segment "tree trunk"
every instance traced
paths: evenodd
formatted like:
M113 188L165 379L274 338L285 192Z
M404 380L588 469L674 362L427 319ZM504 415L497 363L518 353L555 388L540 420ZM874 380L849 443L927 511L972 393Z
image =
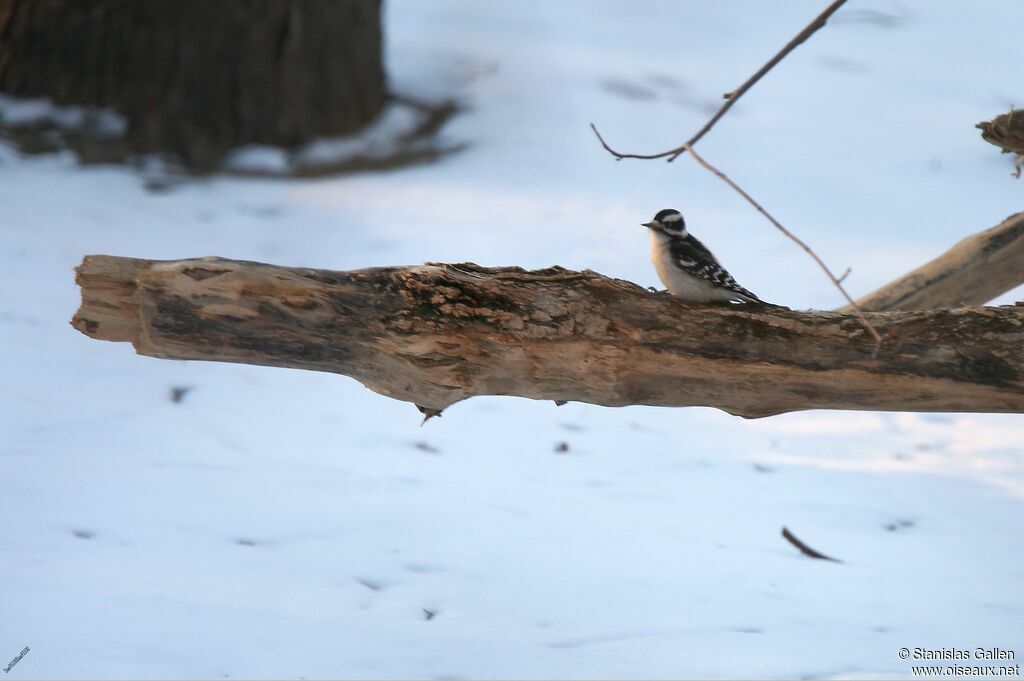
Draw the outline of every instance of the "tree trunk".
M127 142L134 152L170 152L198 171L212 168L231 147L255 143L292 147L317 137L352 133L379 113L385 100L379 0L0 0L0 90L14 95L51 98L56 104L111 107L128 119Z

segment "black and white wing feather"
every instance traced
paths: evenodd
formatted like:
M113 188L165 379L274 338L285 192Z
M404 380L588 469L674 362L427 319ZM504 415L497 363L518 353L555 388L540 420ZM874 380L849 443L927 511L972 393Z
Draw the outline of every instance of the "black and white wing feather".
M712 254L701 242L691 235L687 235L683 238L673 240L669 248L673 263L681 270L694 277L708 282L714 286L736 294L739 299L751 302L766 304L754 294L737 283Z

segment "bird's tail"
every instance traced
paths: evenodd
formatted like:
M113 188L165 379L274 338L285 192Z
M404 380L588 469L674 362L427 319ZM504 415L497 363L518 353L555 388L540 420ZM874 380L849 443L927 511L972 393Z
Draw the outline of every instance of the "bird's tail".
M741 289L737 293L737 298L742 302L776 307L778 306L763 300L748 290L737 285L737 289Z

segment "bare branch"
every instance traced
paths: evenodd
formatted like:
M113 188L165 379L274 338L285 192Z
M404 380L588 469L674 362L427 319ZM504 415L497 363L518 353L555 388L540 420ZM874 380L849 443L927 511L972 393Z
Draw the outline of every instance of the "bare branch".
M865 327L876 340L876 352L883 342L882 338L874 327L867 319L858 305L846 291L842 285L841 279L836 277L828 267L821 259L808 245L787 229L746 192L721 171L706 161L690 146L686 144L686 149L698 163L724 181L744 198L779 230L808 253L825 273L848 302L854 312L858 316Z
M590 127L603 147L618 160L626 158L642 159L647 160L662 158L673 152L671 151L647 155L641 154L625 153L619 152L610 147L599 132L594 123L590 122Z
M830 5L736 90L722 96L727 100L706 123L685 143L671 150L653 154L638 154L617 152L607 144L592 122L590 126L604 148L618 159L628 158L643 159L655 159L667 157L669 162L673 161L690 147L698 142L729 110L733 105L765 75L791 52L827 23L828 20L847 0L834 0Z
M334 372L352 377L378 393L419 405L426 415L475 395L511 395L551 401L569 400L604 405L710 406L751 418L804 409L847 409L1024 413L1024 307L867 313L888 341L881 353L856 316L837 312L801 312L759 305L695 305L591 272L574 272L555 267L530 272L515 268L484 268L471 264L381 268L343 272L276 266L212 258L163 262L89 255L77 270L83 299L72 325L90 338L131 341L140 354L165 358L236 362Z
M673 161L684 152L688 152L703 166L728 184L749 202L783 233L810 255L838 289L876 341L876 354L882 343L882 338L866 318L856 303L843 287L842 282L850 271L837 278L820 258L808 245L786 229L757 202L723 173L700 157L692 147L728 112L731 107L765 75L791 52L827 23L829 19L847 0L834 0L830 5L736 90L723 95L726 101L704 126L684 144L670 151L654 154L635 154L619 152L609 146L593 123L589 125L602 146L618 160L625 158L652 159L667 157L669 162Z

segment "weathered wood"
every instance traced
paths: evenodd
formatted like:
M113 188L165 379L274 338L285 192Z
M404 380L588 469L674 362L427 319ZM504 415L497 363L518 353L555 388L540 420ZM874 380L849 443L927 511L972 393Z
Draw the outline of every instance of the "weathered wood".
M927 309L981 305L1001 294L1024 283L1024 213L1018 213L1009 217L997 226L963 239L944 254L857 301L862 310L875 311Z
M474 395L510 395L549 400L571 400L603 405L713 406L748 418L814 408L919 411L1024 412L1024 307L970 308L868 314L886 340L875 357L875 344L855 315L838 312L799 312L777 307L691 305L625 281L555 267L543 270L434 264L337 272L208 258L164 262L89 255L77 270L84 301L72 324L93 339L130 340L140 354L164 358L226 361L327 371L351 376L376 392L437 410Z

